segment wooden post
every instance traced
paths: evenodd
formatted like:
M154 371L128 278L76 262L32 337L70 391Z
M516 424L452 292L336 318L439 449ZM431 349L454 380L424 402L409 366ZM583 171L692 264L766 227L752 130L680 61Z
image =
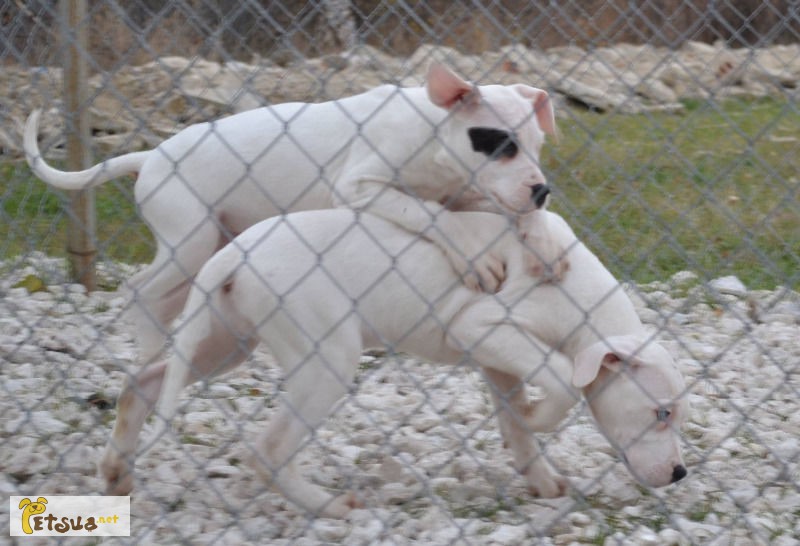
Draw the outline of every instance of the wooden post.
M86 60L87 50L87 0L60 0L62 49L64 53L63 67L67 165L67 170L83 170L91 165L87 81L88 77ZM67 248L71 279L82 284L90 291L96 288L95 262L96 248L94 194L93 190L70 192L70 205Z

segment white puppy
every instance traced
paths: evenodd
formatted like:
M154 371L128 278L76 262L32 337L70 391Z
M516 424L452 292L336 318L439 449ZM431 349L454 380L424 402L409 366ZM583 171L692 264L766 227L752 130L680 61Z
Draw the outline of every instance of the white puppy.
M111 493L125 494L133 487L130 466L142 424L163 383L159 412L167 421L175 412L179 391L187 383L237 366L257 343L264 342L284 370L286 394L277 413L257 445L256 469L290 499L311 512L340 516L357 504L352 493L335 498L298 475L292 462L305 437L322 422L336 402L348 392L364 347L383 346L436 362L455 363L466 361L485 370L498 411L502 435L533 492L548 497L563 494L566 483L540 455L530 431L552 431L583 393L601 430L620 451L634 475L645 484L662 487L685 476L677 432L687 413L684 382L670 355L646 332L619 284L558 215L541 211L551 238L567 249L572 266L560 284L543 283L525 273L524 255L527 251L503 216L483 213L460 213L468 222L483 226L480 242L506 258L508 278L497 295L480 295L462 286L439 248L378 217L341 210L297 213L267 220L250 228L214 256L199 272L176 330L175 354L170 361L147 366L142 396L129 395L119 405L129 405L125 421L117 423L102 466ZM532 404L525 397L525 383L539 385L547 396Z
M37 142L39 112L32 113L26 125L23 146L34 173L52 186L69 190L87 189L126 174L139 173L134 195L144 220L153 231L158 245L155 261L129 281L136 304L131 310L139 338L141 360L146 362L161 352L171 322L183 307L193 278L202 265L234 236L260 220L292 211L338 207L368 210L416 234L422 233L440 247L468 286L494 292L503 275L503 264L493 252L484 252L474 235L482 228L465 223L442 205L479 201L514 214L544 206L547 185L538 163L545 134L555 134L554 113L546 92L523 84L474 86L438 63L431 66L425 87L407 88L385 85L356 96L320 104L286 103L253 110L213 122L191 125L152 150L115 157L82 172L63 172L50 167L41 156ZM539 249L545 261L554 261L552 245Z

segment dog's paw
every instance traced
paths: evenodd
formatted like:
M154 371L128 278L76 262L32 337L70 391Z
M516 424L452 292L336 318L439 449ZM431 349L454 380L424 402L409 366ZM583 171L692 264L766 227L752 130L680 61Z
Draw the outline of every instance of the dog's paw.
M565 496L568 488L568 483L567 479L560 475L556 475L547 480L543 480L536 485L529 484L528 488L531 494L540 498L556 498Z
M542 498L554 498L564 496L568 488L568 480L563 476L554 471L549 464L542 460L529 466L524 473L530 493L535 496Z
M455 250L451 250L446 254L452 266L464 284L471 290L489 293L496 293L505 279L506 274L504 262L489 252L475 252L475 259L467 260L461 252Z
M113 496L127 496L133 489L133 470L118 454L107 452L99 464L99 469L101 476L105 482L105 494Z
M496 293L506 276L506 266L503 254L494 248L494 243L487 244L485 236L481 236L481 226L467 223L457 214L444 211L437 216L437 228L431 235L432 239L444 252L453 269L465 285L472 290L490 293Z
M322 516L333 518L344 518L354 509L364 508L365 505L354 492L348 492L335 498L325 506L322 512Z
M472 265L476 273L479 280L479 288L486 293L496 293L499 289L505 279L505 264L498 258L487 252L480 256L478 259L474 260Z
M537 210L521 218L519 226L522 241L525 248L524 257L525 268L527 273L546 282L560 282L568 271L570 266L567 254L570 245L565 248L563 238L558 236L558 231L553 231L551 223L553 219L542 210Z
M540 279L546 282L561 282L569 269L570 265L569 261L566 256L566 250L557 245L534 240L536 246L530 246L531 239L528 239L529 243L529 247L525 254L525 267L527 272L532 276Z

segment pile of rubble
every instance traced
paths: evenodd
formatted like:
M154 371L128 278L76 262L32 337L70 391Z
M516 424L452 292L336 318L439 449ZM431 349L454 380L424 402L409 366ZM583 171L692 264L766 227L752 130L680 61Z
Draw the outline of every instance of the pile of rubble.
M707 286L687 270L665 281L626 288L644 322L673 355L686 377L691 410L682 434L689 476L678 484L659 491L637 486L613 449L593 425L583 403L553 432L542 436L548 459L570 480L570 495L554 499L531 497L503 445L483 379L476 369L428 364L400 355L363 355L355 389L298 454L299 463L316 483L334 491L357 490L367 504L347 521L309 517L258 480L245 462L253 452L253 442L268 424L281 384L280 368L261 350L249 363L215 381L188 389L176 434L169 434L138 461L131 537L142 543L313 545L408 545L589 544L622 545L757 544L796 545L800 532L800 414L797 410L800 295L787 289L751 290L735 277L716 278ZM136 371L136 348L128 325L120 319L126 301L118 292L88 292L80 285L64 284L65 261L34 252L24 260L0 261L0 491L6 497L40 491L61 495L84 495L103 490L95 468L110 433L114 400L126 376ZM100 275L128 277L134 269L124 264L104 263ZM28 276L42 279L38 288L20 286ZM152 438L154 421L146 423L143 438Z
M444 61L468 78L481 83L526 83L550 90L561 102L602 112L639 113L649 111L682 111L686 100L737 97L784 97L796 93L800 76L800 44L754 49L730 49L723 45L687 42L679 50L626 44L588 50L573 46L558 47L543 51L515 45L479 55L465 55L446 47L424 45L408 58L393 57L368 46L361 46L341 55L334 55L282 65L266 59L254 59L250 64L236 61L219 63L199 58L163 57L141 66L125 66L116 71L95 74L90 80L92 132L98 154L111 154L151 147L188 124L263 105L289 101L319 102L362 92L382 83L419 86L432 59ZM50 154L57 157L63 130L61 103L62 70L58 67L1 67L0 96L6 100L2 107L3 127L0 131L0 153L19 154L21 124L33 108L42 107L47 111L42 126Z

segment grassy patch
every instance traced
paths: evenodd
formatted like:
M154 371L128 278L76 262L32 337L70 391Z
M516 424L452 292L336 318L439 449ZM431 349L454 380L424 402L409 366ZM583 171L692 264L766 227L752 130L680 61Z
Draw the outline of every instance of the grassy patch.
M65 212L69 197L67 193L52 189L32 175L27 165L22 160L0 164L0 259L27 253L35 249L54 256L65 256L68 216ZM152 260L155 247L153 237L137 215L132 193L133 179L121 179L107 184L95 190L95 202L97 233L97 247L100 260L115 260L130 263L143 263Z
M772 100L754 101L730 101L721 104L691 102L685 114L605 115L570 110L570 119L561 122L562 142L545 148L543 162L557 195L552 208L564 214L584 240L594 249L617 275L641 282L663 280L679 270L693 270L708 278L735 273L750 287L772 288L780 283L798 287L800 230L800 111L789 103Z
M798 289L800 277L800 110L790 102L768 99L755 101L731 100L719 103L687 100L685 114L653 113L634 116L567 110L567 119L560 120L561 142L545 146L542 161L554 190L553 209L563 214L617 276L641 283L666 279L679 270L694 270L704 279L735 274L750 288L772 288L783 284ZM64 255L66 216L61 212L65 197L34 178L23 161L0 164L0 259L35 249L54 255ZM150 261L154 249L153 238L136 216L130 179L124 179L96 189L99 258L137 263Z

